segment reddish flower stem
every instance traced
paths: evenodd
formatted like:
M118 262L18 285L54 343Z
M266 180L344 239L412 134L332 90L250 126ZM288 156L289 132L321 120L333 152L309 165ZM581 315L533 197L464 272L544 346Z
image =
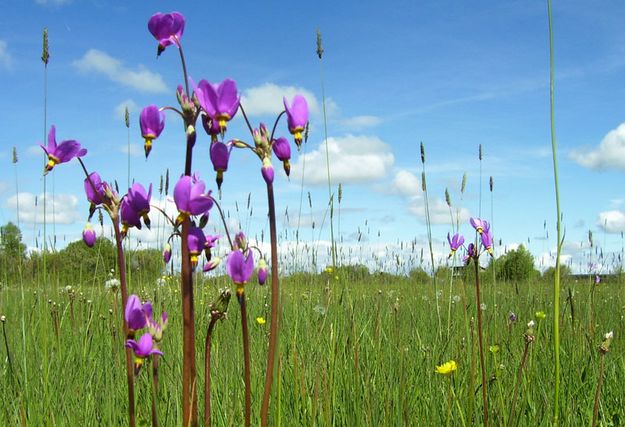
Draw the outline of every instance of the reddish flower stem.
M208 327L205 342L205 377L204 400L204 423L205 427L211 427L211 353L211 346L213 330L217 320L221 317L219 315L211 313L211 320Z
M274 372L275 359L278 352L278 331L280 311L279 302L280 302L278 268L277 237L276 225L275 203L272 183L267 183L267 190L269 213L271 256L271 313L269 342L266 373L264 391L261 409L261 426L266 427L268 423L269 405Z
M249 427L251 420L251 385L250 362L249 337L246 303L244 290L242 288L237 290L237 295L241 311L242 337L243 341L244 363L245 402L245 427Z
M483 416L484 426L488 427L488 400L486 372L483 342L483 334L481 302L480 287L479 264L479 258L475 256L474 260L476 280L476 296L478 327L478 337L480 360L482 383L483 409Z

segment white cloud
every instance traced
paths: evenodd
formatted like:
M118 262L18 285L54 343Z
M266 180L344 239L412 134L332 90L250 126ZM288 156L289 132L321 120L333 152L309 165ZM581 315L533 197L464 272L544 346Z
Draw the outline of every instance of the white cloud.
M9 53L8 49L8 45L6 41L2 40L0 40L0 68L2 68L7 69L7 70L12 68L13 60L12 55Z
M168 91L161 75L151 72L141 65L135 70L129 69L119 60L103 52L96 49L89 49L82 58L73 62L73 64L81 73L99 73L104 75L112 81L138 90L144 92L165 92Z
M133 113L139 111L139 108L133 99L128 99L123 101L116 106L114 110L115 114L115 117L119 119L123 122L125 119L125 111L127 107L128 109L131 123L133 119Z
M619 210L609 210L611 211L600 212L597 222L597 225L605 231L611 233L619 233L625 231L625 213Z
M573 150L570 155L572 159L582 166L597 170L616 169L625 170L625 123L621 123L617 128L612 130L604 137L599 146L594 149L586 150Z
M246 112L249 116L266 115L276 115L284 110L283 97L287 97L289 101L297 94L303 95L306 99L309 107L310 114L319 114L320 110L319 103L314 95L309 91L301 87L289 86L281 86L271 83L267 83L244 90L241 98L241 102Z
M52 194L47 194L46 213L46 218L48 223L54 222L58 224L72 224L78 221L82 221L86 215L86 211L83 215L78 210L78 197L68 194L56 194L53 199ZM44 219L43 209L44 201L44 194L35 195L34 193L23 192L9 197L6 203L8 209L17 209L18 198L19 196L19 211L20 221L31 224L35 223L42 224Z
M408 211L424 221L426 217L425 206L422 187L420 178L411 172L403 169L396 173L391 185L390 191L397 193L406 198ZM452 221L452 214L455 222L458 215L460 222L464 222L470 218L469 212L465 207L458 210L453 207L451 213L449 207L445 201L439 198L434 199L429 198L429 215L432 224L450 224Z
M387 175L394 162L394 157L390 146L376 136L357 136L352 134L341 137L329 137L327 143L330 160L330 174L333 182L346 184L351 183L361 183L374 181L382 178ZM299 183L305 161L304 181L308 184L316 185L327 184L326 145L324 141L313 151L299 156L292 166L292 174Z
M134 157L139 157L144 155L144 150L143 146L139 144L135 144L131 143L130 145L126 144L121 145L120 147L120 151L124 154L129 154Z
M381 123L382 120L379 117L370 115L363 115L342 119L341 123L345 128L359 129L376 126Z

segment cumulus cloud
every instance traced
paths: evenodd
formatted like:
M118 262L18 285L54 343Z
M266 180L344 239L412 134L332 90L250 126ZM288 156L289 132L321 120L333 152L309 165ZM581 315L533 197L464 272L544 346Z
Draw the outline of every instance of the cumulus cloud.
M370 115L363 115L346 118L341 120L341 123L344 127L358 130L364 128L377 126L382 121L379 117Z
M119 103L114 109L115 117L124 122L125 116L125 111L127 107L130 117L130 121L136 120L133 118L133 114L139 111L139 108L135 101L131 99L127 99Z
M420 178L411 172L402 169L397 171L391 183L390 190L402 196L406 199L408 211L424 221L426 216L425 205L425 201ZM451 219L449 207L443 199L437 198L429 198L429 215L432 224L451 224ZM459 215L459 220L463 222L468 220L470 216L469 212L466 208L462 208L458 211L454 208L451 209L455 220L457 215Z
M609 210L611 211L600 212L597 221L597 225L605 231L609 233L616 233L625 232L625 213L619 210Z
M54 222L58 224L72 224L83 219L84 215L78 211L78 197L68 194L57 194L53 197L48 193L46 197L42 194L37 195L27 192L22 192L8 198L6 204L9 209L16 210L19 200L19 214L21 222L33 224L42 224L44 221L43 206L46 199L46 219L48 223Z
M376 136L356 135L349 135L341 137L329 137L327 143L330 159L330 173L333 182L346 184L351 183L362 183L374 181L382 178L387 175L394 162L394 156L389 145ZM326 147L326 143L322 142L317 148L310 152L299 156L292 166L292 174L298 182L303 172L305 162L304 180L307 184L316 185L327 184Z
M13 59L8 49L8 45L6 41L2 40L0 40L0 68L8 69L12 69Z
M616 169L625 171L625 123L621 123L617 128L610 131L602 140L597 148L584 150L585 149L573 150L569 156L579 164L585 167L597 170Z
M151 72L141 65L135 70L128 68L119 60L102 51L95 49L89 49L82 58L74 61L73 64L81 73L98 73L103 75L112 81L135 89L144 92L162 93L168 91L161 75Z
M284 110L283 97L285 97L290 101L297 94L303 95L307 100L309 108L311 114L320 114L320 104L317 100L314 94L304 88L292 86L281 86L271 83L264 83L264 84L244 90L241 98L241 102L247 114L251 116L264 115L276 115Z

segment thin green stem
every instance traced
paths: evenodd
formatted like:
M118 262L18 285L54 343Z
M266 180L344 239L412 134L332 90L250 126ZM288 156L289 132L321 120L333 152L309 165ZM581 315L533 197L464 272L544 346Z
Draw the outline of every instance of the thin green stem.
M152 427L158 427L158 413L157 409L158 395L158 355L154 354L152 357L152 402L151 411Z
M208 326L205 342L205 377L204 400L204 423L205 427L211 427L211 356L212 334L215 325L220 316L211 311L211 319Z
M557 426L559 419L560 366L560 330L559 326L560 310L560 261L562 241L560 199L559 188L557 154L557 143L555 129L554 85L554 58L553 35L552 10L552 4L551 0L547 0L548 6L549 36L550 81L550 119L551 139L553 163L557 222L557 248L555 272L554 279L553 312L553 320L554 368L553 426Z
M487 390L488 384L486 376L486 371L483 340L483 333L482 314L481 305L479 265L479 258L476 256L474 260L476 279L475 277L476 285L476 303L478 326L478 337L482 383L483 411L483 418L484 426L488 427L488 394Z
M595 394L593 410L593 416L591 426L594 427L597 425L601 391L604 378L604 365L605 353L601 352L600 355L600 363L598 380Z
M250 362L249 335L247 317L247 313L245 295L243 288L241 287L237 292L238 301L240 306L241 312L242 337L243 341L244 365L245 400L245 414L244 423L245 427L249 427L251 420L251 385Z
M522 377L523 371L526 364L529 351L529 345L533 340L531 336L526 335L525 340L525 346L524 350L519 367L516 379L513 393L512 398L512 403L510 407L510 412L508 420L507 426L513 426L515 407L518 396L519 388Z

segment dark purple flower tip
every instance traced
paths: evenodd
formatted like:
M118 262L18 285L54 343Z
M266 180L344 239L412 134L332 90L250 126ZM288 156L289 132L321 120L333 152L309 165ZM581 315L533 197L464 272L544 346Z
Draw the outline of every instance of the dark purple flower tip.
M517 317L516 313L515 313L511 311L509 314L508 319L509 323L513 323L517 321Z
M219 124L217 120L213 120L206 114L202 114L201 118L203 127L206 132L211 138L212 141L216 141L218 136L221 134L221 130Z
M257 272L259 286L260 285L264 285L266 282L267 276L268 274L267 265L263 257L259 260L258 267L258 274Z
M179 221L185 218L183 216L198 215L206 213L213 207L213 201L211 195L211 191L205 194L205 183L201 181L197 175L191 176L183 175L177 183L174 189L174 200L178 210L181 214L183 218L179 217Z
M201 228L191 225L189 231L187 241L188 248L191 261L191 265L194 270L198 263L198 258L204 249L206 245L206 237L204 233Z
M131 294L127 300L125 310L125 319L130 330L139 330L146 326L148 317L146 314L146 309L151 315L152 309L151 304L147 303L142 305L138 295Z
M148 28L150 32L159 43L158 56L168 46L173 44L179 47L180 43L180 39L183 35L185 22L184 16L178 12L174 12L165 14L160 12L153 15L148 22Z
M252 252L251 250L246 251L246 254L240 250L234 250L229 255L226 264L226 269L227 273L238 287L240 287L247 283L252 275L254 270L254 262Z
M155 105L149 105L142 110L140 114L140 125L142 136L145 140L144 147L145 154L147 158L152 148L152 141L160 136L165 126L165 114Z
M267 157L263 160L263 164L261 168L261 173L265 181L268 185L273 183L274 177L274 173L275 175L274 169L269 159Z
M163 353L154 346L154 341L152 335L149 333L144 333L138 341L133 340L129 339L126 343L126 347L131 348L135 354L136 358L144 359L154 354L163 355Z
M477 218L470 218L470 223L476 231L480 234L490 229L490 225L488 221Z
M235 80L226 79L219 84L212 84L205 80L200 81L195 92L199 103L203 110L209 115L211 119L217 122L222 132L226 130L226 123L232 119L238 110L240 101Z
M463 258L463 262L466 264L468 264L472 258L475 258L477 254L476 252L475 245L472 243L470 243L467 248L467 253L465 257Z
M44 168L44 175L50 171L58 164L67 162L71 160L75 157L83 157L87 152L87 150L81 147L80 143L74 140L67 140L63 141L58 145L56 141L56 129L54 125L52 125L48 135L48 142L47 146L40 145L48 157L48 161Z
M92 172L84 181L84 187L87 199L91 204L96 205L100 205L105 197L105 185L102 181L101 178L97 172Z
M166 244L163 251L163 260L166 265L170 260L172 255L172 249L170 244L168 243L166 243Z
M447 236L447 237L450 247L450 252L449 257L453 256L454 253L463 245L464 241L464 236L460 235L457 233L452 237L451 238L449 232Z
M89 222L88 221L83 231L82 235L84 243L90 248L94 246L96 241L96 235L95 230L94 230Z
M289 141L283 137L274 140L273 143L272 148L277 158L282 161L286 161L290 160L291 156L291 152L290 145Z
M216 243L221 237L220 235L207 235L206 238L206 247L207 249L214 248Z
M210 158L213 165L215 171L227 171L229 158L232 147L230 144L226 144L222 142L212 142L210 149Z
M125 236L129 228L134 227L138 229L142 228L139 214L133 209L127 197L121 201L120 208L120 217L122 225L122 235Z
M300 95L295 95L290 106L286 97L282 98L287 116L289 132L293 135L298 147L301 145L302 139L302 133L305 129L308 122L308 105L306 99Z

